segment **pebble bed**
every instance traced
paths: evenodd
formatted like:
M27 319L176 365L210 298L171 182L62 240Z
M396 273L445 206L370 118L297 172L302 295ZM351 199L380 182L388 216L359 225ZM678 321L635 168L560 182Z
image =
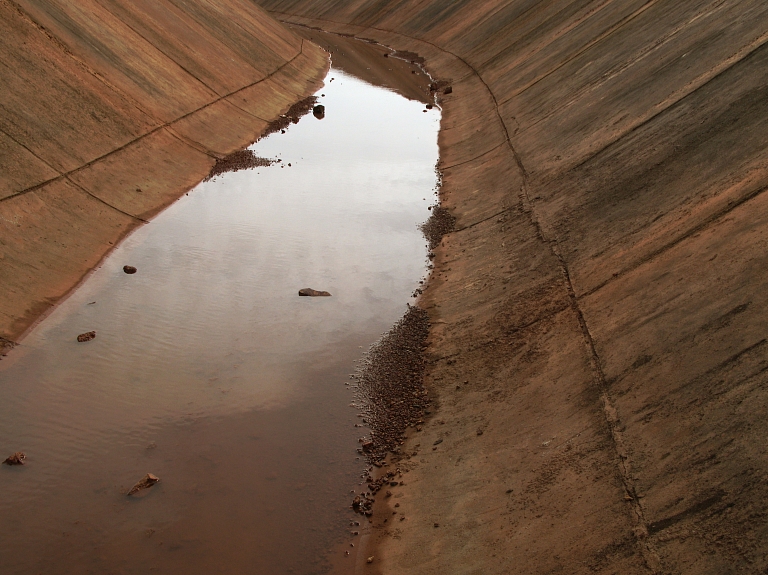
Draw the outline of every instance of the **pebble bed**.
M387 455L391 454L393 459L399 460L407 427L419 427L431 401L423 384L425 367L424 350L430 326L427 311L410 304L406 313L368 352L364 361L355 376L358 382L356 397L361 405L360 416L370 430L370 436L360 440L362 444L359 450L371 465L379 468L384 465ZM368 467L365 478L370 492L357 495L352 503L353 510L368 516L372 514L373 497L398 471L391 471L376 480L372 474L372 467Z

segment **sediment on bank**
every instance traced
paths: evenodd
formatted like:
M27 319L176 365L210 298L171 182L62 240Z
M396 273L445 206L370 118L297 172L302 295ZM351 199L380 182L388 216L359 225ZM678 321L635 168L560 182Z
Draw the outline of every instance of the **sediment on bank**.
M764 417L766 380L764 324L768 315L766 249L768 170L765 94L768 54L768 6L756 0L713 2L588 2L500 0L397 3L352 0L323 4L301 0L260 0L280 20L375 41L422 56L431 75L450 84L450 94L441 93L443 113L440 136L443 205L456 219L455 229L435 246L435 267L420 303L430 316L425 383L440 408L404 449L419 455L399 464L408 479L380 503L387 512L373 514L369 568L385 573L704 573L766 570L768 526L753 519L768 514L768 462L759 447L768 441Z
M423 353L429 327L428 313L417 307L409 305L405 315L369 350L357 375L356 397L360 404L365 423L371 430L369 437L362 439L361 451L370 463L381 467L388 455L399 456L407 428L421 425L430 401L423 385L425 367Z
M2 84L0 124L0 280L0 337L13 342L69 292L128 232L141 225L208 175L216 162L257 139L295 102L317 90L329 65L326 52L294 34L248 0L227 0L215 4L194 0L180 7L169 0L138 5L128 2L62 4L0 1L0 53L7 64L0 72Z

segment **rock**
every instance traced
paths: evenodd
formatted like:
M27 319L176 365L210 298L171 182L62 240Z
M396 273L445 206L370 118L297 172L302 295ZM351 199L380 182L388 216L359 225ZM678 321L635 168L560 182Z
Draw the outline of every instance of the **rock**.
M325 116L325 106L321 104L319 104L314 106L312 111L314 116L318 119L323 119Z
M144 477L133 486L128 493L129 496L134 494L140 491L151 487L155 484L161 480L156 476L151 473L147 473Z
M89 332L83 333L77 336L77 341L80 342L85 342L93 340L96 336L96 332L95 331L91 331Z
M374 442L370 440L363 442L362 447L363 451L368 451L372 450L374 446Z
M133 274L137 272L137 268L132 266L126 265L123 268L124 273L129 274Z
M4 460L3 463L7 465L23 465L27 455L23 452L16 452Z
M445 88L443 93L447 95L452 93L452 88L453 87L449 86Z
M371 556L366 559L367 563L370 564L374 561L374 556Z
M331 296L330 292L325 291L321 291L315 290L311 288L304 288L299 290L298 294L301 296L319 297L322 296Z

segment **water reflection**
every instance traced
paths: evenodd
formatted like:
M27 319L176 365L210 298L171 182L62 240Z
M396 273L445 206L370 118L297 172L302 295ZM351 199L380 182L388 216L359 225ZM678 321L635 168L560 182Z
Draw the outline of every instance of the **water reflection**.
M2 469L0 557L4 573L138 573L153 570L191 573L276 572L312 573L323 570L317 559L339 532L359 465L355 460L356 420L344 382L365 347L397 320L424 270L425 246L416 224L425 219L436 176L438 112L422 113L423 106L332 69L320 99L327 112L321 121L309 115L299 123L254 145L256 155L283 160L272 166L228 174L204 183L127 239L68 300L43 322L0 365L0 453L25 450L29 465ZM162 480L138 501L121 493L150 470ZM332 292L331 298L297 297L304 286ZM76 334L95 329L96 340L77 344ZM125 263L139 268L134 276L122 273Z

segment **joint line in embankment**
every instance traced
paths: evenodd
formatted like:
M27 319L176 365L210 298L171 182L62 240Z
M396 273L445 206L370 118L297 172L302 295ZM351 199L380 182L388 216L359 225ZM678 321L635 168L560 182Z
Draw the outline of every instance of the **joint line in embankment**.
M438 168L441 172L447 170L473 162L491 153L499 148L503 146L508 142L503 141L502 142L488 150L472 158L459 162L453 164L448 166L438 166Z
M126 21L121 19L121 23L170 61L185 73L198 82L213 94L217 96L221 95L213 88L171 56L161 49L161 47L157 45ZM100 0L96 0L96 3L107 12L117 18L119 17L108 9Z
M1 203L25 194L36 191L52 183L66 179L80 171L88 168L95 164L120 152L148 137L168 128L181 121L226 99L267 80L292 63L303 53L304 41L302 38L299 52L267 75L256 81L215 99L196 109L186 113L173 120L157 126L147 132L100 156L66 172L57 171L60 175L0 199Z
M527 203L532 224L536 227L540 239L547 244L552 254L557 260L563 276L569 301L579 324L583 339L589 354L594 380L599 392L604 416L615 452L625 494L629 499L635 526L633 531L645 565L652 573L659 572L660 562L658 555L647 540L648 524L642 507L637 496L635 486L628 469L629 456L617 427L618 422L616 409L611 400L597 349L572 284L570 272L566 262L559 252L557 240L547 238L529 194L529 174L511 141L508 129L499 109L499 105L494 93L476 70L469 63L462 61L473 70L493 99L496 113L504 130L507 142L522 177L522 192Z
M579 296L580 298L589 297L616 280L648 263L697 234L716 224L731 212L768 191L768 185L756 189L733 201L675 238L644 256L638 259Z
M461 232L474 227L506 213L515 208L513 207L507 207L502 210L484 218L473 223L467 225L460 228L455 228L451 230L447 233L456 233Z
M606 39L661 0L649 0L648 2L618 22L576 51L567 58L547 71L546 73L527 84L500 103L503 104L513 99L548 77L601 42Z
M499 104L493 92L476 69L461 57L430 42L396 32L368 26L360 34L368 30L375 30L399 36L428 45L455 58L466 66L483 85L494 102L494 109L503 129L506 142L509 147L522 178L522 191L528 206L527 210L540 238L549 248L552 254L557 260L563 276L570 304L579 324L583 340L588 352L595 383L600 395L603 413L616 456L618 467L625 493L631 505L634 527L633 532L642 558L647 569L653 573L659 572L661 563L658 555L648 540L648 523L645 518L643 509L638 499L634 483L629 472L629 458L620 433L617 428L618 419L615 408L610 398L604 374L594 341L574 290L567 264L557 248L557 241L546 237L539 219L535 214L535 210L528 191L529 175L519 155L512 144L509 131L499 109ZM327 21L336 24L343 25L342 23Z
M638 131L668 110L672 109L693 94L702 89L745 59L768 42L768 31L756 39L741 48L734 54L725 60L718 66L702 74L671 94L661 102L652 107L652 112L645 117L640 119L635 125L628 128L574 165L571 170L579 169L626 137Z
M144 223L149 223L149 221L138 216L129 213L113 205L91 192L87 189L70 178L65 176L65 180L69 183L79 189L86 194L114 210L133 219L139 220Z

